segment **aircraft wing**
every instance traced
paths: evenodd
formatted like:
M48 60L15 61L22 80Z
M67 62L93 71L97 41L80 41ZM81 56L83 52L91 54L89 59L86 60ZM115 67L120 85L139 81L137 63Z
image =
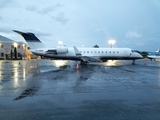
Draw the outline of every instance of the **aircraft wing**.
M82 55L76 47L74 45L73 49L74 48L77 58L78 57L84 62L99 62L102 61L98 58L90 57L86 56L82 56Z
M93 62L100 62L102 61L98 58L91 57L83 56L80 58L84 61Z

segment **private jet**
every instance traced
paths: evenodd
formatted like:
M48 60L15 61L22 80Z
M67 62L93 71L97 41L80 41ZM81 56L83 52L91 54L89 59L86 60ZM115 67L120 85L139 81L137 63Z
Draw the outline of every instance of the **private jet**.
M82 65L83 64L86 64L90 62L101 62L99 61L105 62L108 60L131 60L133 61L132 64L135 64L135 60L138 59L142 59L143 57L138 53L136 51L129 48L91 48L92 47L88 48L84 47L79 48L75 47L77 46L69 47L62 45L60 45L56 47L52 48L48 48L33 34L35 33L16 31L18 30L12 30L15 32L19 34L25 39L29 46L32 53L39 56L45 56L43 57L51 58L57 60L69 60L80 61Z
M152 60L160 59L160 49L159 49L155 52L149 52L147 58L151 59Z

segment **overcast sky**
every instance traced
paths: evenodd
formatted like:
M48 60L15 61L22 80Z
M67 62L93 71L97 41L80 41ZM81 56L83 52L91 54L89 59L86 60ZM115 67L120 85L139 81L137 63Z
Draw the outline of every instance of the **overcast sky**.
M152 51L156 51L160 46L160 0L0 0L0 34L13 40L20 41L24 41L24 39L19 35L13 32L12 30L19 30L25 32L33 32L46 46L50 47L54 47L58 45L58 41L63 41L63 44L70 46L75 46L80 47L84 44L84 47L91 47L96 44L102 47L109 47L108 40L113 39L117 41L114 47L127 47L138 50Z

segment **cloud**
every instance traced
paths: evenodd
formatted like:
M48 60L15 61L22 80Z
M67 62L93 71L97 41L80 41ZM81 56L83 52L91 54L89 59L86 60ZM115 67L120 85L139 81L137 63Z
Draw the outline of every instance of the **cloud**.
M63 12L59 13L57 17L54 18L54 19L64 25L67 24L67 23L69 19L65 18L65 14L66 13Z
M103 30L99 28L98 28L95 30L93 31L95 32L99 32Z
M63 6L63 4L57 3L56 5L52 6L46 7L40 10L38 10L38 13L42 14L46 14L50 12L52 12Z
M126 32L125 37L126 38L130 39L131 40L127 40L127 44L130 44L132 41L132 45L139 46L137 47L141 47L145 46L146 42L146 39L143 39L141 34L136 31L132 30L130 30Z
M28 7L27 5L25 9L29 11L36 11L37 9L37 7L33 5L28 5Z
M8 28L2 28L1 26L0 31L2 33L8 33L12 31Z
M13 0L0 0L0 9L7 7L7 6L13 2Z
M48 36L52 35L52 34L46 31L37 29L33 29L35 30L30 32L34 32L34 34L36 34L38 36Z
M144 46L145 44L145 42L137 42L137 46Z
M42 14L46 14L50 12L54 11L54 7L50 6L50 7L43 8L43 9L38 11L38 13Z
M141 38L143 36L141 34L135 31L131 31L129 30L125 35L126 38L130 38L133 39L137 38Z
M25 9L29 11L35 11L40 14L47 14L54 11L63 6L65 5L63 4L58 3L54 5L46 6L45 7L43 6L44 7L36 6L32 4L26 6Z
M1 22L3 18L0 16L0 20Z
M0 32L3 33L7 33L12 32L11 28L14 28L14 26L9 24L1 23L0 24Z

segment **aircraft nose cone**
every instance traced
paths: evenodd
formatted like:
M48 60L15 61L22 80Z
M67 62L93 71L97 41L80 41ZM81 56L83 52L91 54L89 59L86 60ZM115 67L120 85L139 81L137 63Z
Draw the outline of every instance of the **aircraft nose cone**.
M139 57L142 58L143 58L143 56L139 54Z

